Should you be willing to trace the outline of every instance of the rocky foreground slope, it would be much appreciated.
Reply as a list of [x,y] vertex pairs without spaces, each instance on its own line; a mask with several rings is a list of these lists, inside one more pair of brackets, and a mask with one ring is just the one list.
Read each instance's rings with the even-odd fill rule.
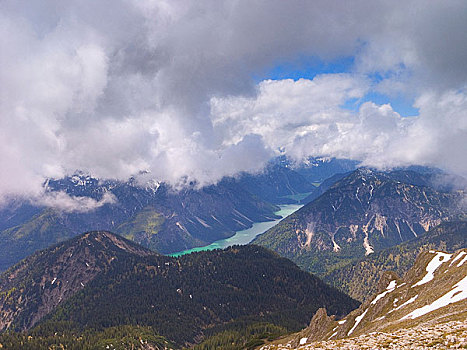
[[[298,350],[326,350],[337,349],[346,350],[369,349],[375,350],[384,349],[409,349],[414,350],[437,349],[465,349],[467,346],[467,321],[454,321],[445,323],[432,325],[428,324],[421,325],[408,329],[401,329],[391,333],[377,332],[366,334],[356,337],[334,340],[321,341],[295,347]],[[260,348],[264,350],[281,349],[290,349],[292,347],[271,345]]]
[[366,348],[425,348],[436,345],[437,348],[447,348],[453,346],[466,346],[467,314],[467,249],[462,249],[453,254],[436,251],[431,251],[420,254],[415,264],[402,279],[393,273],[387,272],[381,280],[379,293],[339,321],[333,316],[328,316],[325,309],[319,310],[312,319],[309,326],[299,333],[275,344],[264,346],[263,350],[290,348],[296,349],[345,348],[349,349]]

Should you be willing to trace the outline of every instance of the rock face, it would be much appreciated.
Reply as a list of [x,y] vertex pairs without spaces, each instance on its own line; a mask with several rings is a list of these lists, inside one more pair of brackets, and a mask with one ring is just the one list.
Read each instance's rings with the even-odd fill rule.
[[82,289],[100,273],[107,270],[114,260],[124,259],[128,256],[146,256],[156,254],[121,237],[105,231],[97,231],[87,233],[67,242],[35,254],[9,269],[0,276],[0,331],[7,328],[21,330],[28,329],[35,325],[39,320],[52,311],[61,303]]
[[335,315],[328,316],[325,308],[320,308],[315,314],[311,320],[309,326],[299,333],[299,335],[290,343],[292,347],[296,347],[309,341],[316,339],[321,339],[325,337],[328,331],[335,323]]
[[[343,319],[335,322],[323,314],[320,318],[314,317],[309,327],[294,337],[290,344],[297,344],[302,345],[318,341],[334,341],[359,336],[365,337],[370,334],[389,333],[398,332],[408,334],[415,332],[406,329],[418,329],[423,333],[427,327],[443,328],[442,324],[449,321],[461,321],[465,328],[467,313],[467,249],[463,249],[451,254],[438,251],[431,251],[420,254],[415,263],[402,280],[392,273],[388,272],[382,278],[380,291],[370,299]],[[307,331],[316,329],[319,324],[327,328],[316,332]],[[308,348],[319,348],[319,344],[312,345]],[[302,341],[304,333],[308,335],[306,341]],[[443,342],[450,343],[449,339],[445,338]]]
[[324,274],[347,260],[371,254],[375,251],[383,249],[417,237],[428,230],[462,211],[460,203],[463,197],[462,191],[446,192],[438,191],[431,187],[415,184],[422,176],[413,176],[400,171],[387,174],[364,169],[358,169],[332,186],[318,198],[308,204],[256,239],[254,243],[270,248],[298,263],[302,267],[319,274]]

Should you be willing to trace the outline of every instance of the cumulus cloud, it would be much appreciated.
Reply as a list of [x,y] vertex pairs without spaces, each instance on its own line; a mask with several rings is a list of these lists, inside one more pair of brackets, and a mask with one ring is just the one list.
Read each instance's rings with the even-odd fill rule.
[[[79,169],[99,177],[125,179],[143,170],[151,172],[157,179],[179,185],[189,180],[204,185],[240,171],[257,171],[274,154],[284,152],[297,159],[310,155],[347,156],[380,166],[420,163],[438,165],[465,175],[465,135],[467,36],[466,24],[467,3],[463,1],[433,1],[429,6],[422,0],[388,2],[361,0],[346,4],[339,1],[224,1],[212,0],[192,1],[162,0],[46,1],[6,0],[0,3],[0,90],[0,197],[11,195],[40,196],[45,178],[58,178]],[[309,80],[256,81],[276,65],[308,57],[317,58],[327,62],[344,57],[353,57],[355,63],[348,73],[322,75]],[[402,118],[388,105],[364,103],[357,112],[344,108],[346,102],[362,99],[368,91],[410,95],[421,114],[414,118]]]
[[221,130],[228,130],[228,136],[224,140],[235,140],[251,130],[262,136],[265,143],[271,149],[283,148],[284,152],[298,161],[307,157],[317,155],[361,160],[363,164],[381,169],[415,164],[441,167],[456,174],[467,175],[467,165],[465,153],[467,138],[467,95],[465,91],[449,91],[442,94],[427,93],[420,96],[414,105],[421,110],[418,117],[401,117],[389,104],[379,105],[372,102],[364,102],[356,113],[346,109],[341,104],[350,98],[361,98],[366,92],[364,83],[348,74],[328,74],[311,80],[298,80],[266,81],[260,84],[257,96],[250,98],[238,98],[216,99],[212,101],[214,125]]
[[346,123],[353,123],[353,113],[341,107],[347,100],[362,98],[368,90],[368,84],[364,79],[360,79],[348,74],[329,74],[315,77],[313,80],[303,79],[296,81],[290,79],[277,81],[267,80],[260,83],[256,94],[251,97],[240,97],[212,98],[211,103],[211,116],[214,127],[218,132],[223,134],[223,139],[225,144],[236,142],[250,131],[262,136],[265,143],[268,147],[275,150],[284,149],[291,155],[300,151],[297,146],[305,137],[310,139],[306,146],[308,151],[302,150],[302,158],[317,153],[313,148],[339,133],[339,128],[345,128]]

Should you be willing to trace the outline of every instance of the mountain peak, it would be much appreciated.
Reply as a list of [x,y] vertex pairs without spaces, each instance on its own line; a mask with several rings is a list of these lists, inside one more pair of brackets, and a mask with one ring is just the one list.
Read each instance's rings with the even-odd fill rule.
[[[359,168],[334,184],[317,198],[258,237],[254,242],[273,249],[293,260],[297,258],[304,267],[315,273],[324,274],[333,270],[333,261],[339,260],[342,255],[344,259],[351,253],[353,258],[372,254],[376,251],[413,239],[455,216],[462,210],[460,204],[463,197],[460,193],[438,191],[434,188],[427,186],[421,176],[412,172],[382,173],[365,168]],[[306,267],[305,262],[311,262]]]
[[139,255],[142,256],[152,255],[157,254],[152,251],[121,236],[109,231],[101,230],[99,231],[90,231],[83,234],[70,241],[73,242],[80,243],[84,242],[89,245],[94,244],[96,249],[97,248],[102,250],[118,252],[119,249],[121,252]]
[[[100,273],[107,270],[113,261],[130,256],[144,256],[155,255],[155,253],[124,238],[107,231],[91,231],[42,251],[36,253],[20,262],[9,269],[0,276],[0,290],[9,292],[0,294],[0,328],[27,329],[33,326],[58,305],[83,288],[89,283]],[[21,284],[20,290],[16,287]]]

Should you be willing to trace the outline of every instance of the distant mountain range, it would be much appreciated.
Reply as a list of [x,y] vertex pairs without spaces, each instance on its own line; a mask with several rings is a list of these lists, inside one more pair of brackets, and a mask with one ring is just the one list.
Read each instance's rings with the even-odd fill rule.
[[251,174],[243,173],[237,178],[237,182],[242,188],[256,196],[271,203],[278,204],[288,204],[295,203],[298,201],[293,199],[295,195],[307,193],[312,193],[316,188],[312,183],[307,180],[305,176],[287,166],[271,164],[261,174]]
[[381,278],[378,291],[357,309],[342,319],[328,316],[325,309],[319,310],[313,317],[309,326],[299,333],[282,340],[279,344],[263,347],[268,350],[285,349],[300,349],[331,348],[354,349],[364,345],[373,348],[395,347],[400,348],[428,348],[434,346],[445,348],[457,348],[463,346],[463,336],[466,332],[467,302],[467,250],[463,249],[450,254],[444,252],[431,250],[420,254],[412,268],[401,278],[392,272],[386,272]]
[[[263,333],[267,330],[295,331],[305,326],[309,318],[317,309],[323,307],[342,317],[360,304],[307,272],[301,270],[290,261],[258,246],[237,246],[223,250],[195,253],[177,258],[158,255],[128,240],[106,231],[98,231],[84,234],[32,255],[9,269],[0,276],[0,328],[6,330],[31,331],[27,333],[7,333],[0,336],[0,344],[17,345],[22,342],[30,348],[47,348],[46,344],[79,342],[79,333],[88,341],[98,334],[129,333],[133,337],[137,333],[146,341],[150,335],[179,346],[197,343],[239,327],[255,329]],[[131,328],[122,330],[123,325]]]
[[[310,182],[319,184],[336,174],[346,173],[357,169],[359,162],[353,160],[322,157],[309,157],[295,168],[296,172],[303,176]],[[288,164],[285,159],[282,164]]]
[[32,204],[26,201],[14,200],[0,210],[0,238],[3,243],[0,247],[0,270],[7,268],[38,249],[42,249],[86,231],[93,230],[112,230],[153,250],[163,253],[171,253],[209,244],[214,241],[232,236],[237,231],[251,227],[254,222],[268,221],[280,218],[273,213],[279,210],[276,204],[297,203],[292,197],[298,193],[310,193],[316,188],[303,177],[288,167],[270,164],[263,173],[255,175],[242,174],[237,178],[226,178],[217,184],[199,189],[189,187],[176,191],[166,184],[151,181],[142,186],[133,179],[127,182],[103,181],[84,175],[76,175],[58,180],[49,180],[46,185],[50,194],[64,193],[77,198],[91,198],[98,201],[109,194],[114,199],[93,210],[85,212],[71,212]]
[[296,203],[308,194],[313,194],[318,184],[329,175],[355,168],[358,162],[323,158],[311,158],[297,167],[285,158],[276,158],[259,174],[242,173],[234,178],[225,178],[216,184],[199,189],[193,184],[177,191],[167,184],[151,180],[141,183],[132,178],[126,182],[102,180],[80,173],[61,179],[49,179],[44,186],[52,197],[58,194],[71,196],[79,199],[88,198],[100,201],[104,198],[113,198],[92,210],[65,210],[14,198],[0,208],[0,239],[3,243],[0,247],[0,271],[5,269],[31,253],[89,230],[112,230],[153,250],[167,254],[206,245],[218,240],[230,237],[237,231],[251,227],[254,222],[269,221],[279,218],[274,213],[280,209],[276,205]]
[[322,183],[326,187],[319,196],[266,232],[255,239],[253,243],[265,246],[293,260],[300,266],[310,271],[323,275],[352,261],[352,260],[415,238],[443,222],[454,218],[466,212],[462,202],[465,196],[464,191],[433,185],[433,173],[424,174],[408,170],[401,170],[390,172],[379,172],[364,168],[360,168],[343,177],[335,176],[331,181],[337,181],[333,184]]

